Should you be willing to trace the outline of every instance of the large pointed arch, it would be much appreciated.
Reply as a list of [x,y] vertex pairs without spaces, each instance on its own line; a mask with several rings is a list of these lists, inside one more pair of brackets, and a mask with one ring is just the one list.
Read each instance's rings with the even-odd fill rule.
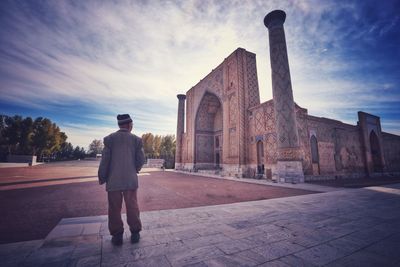
[[195,122],[195,163],[197,169],[211,169],[218,168],[222,160],[223,128],[223,122],[222,105],[220,99],[214,94],[206,91],[201,101],[197,110]]

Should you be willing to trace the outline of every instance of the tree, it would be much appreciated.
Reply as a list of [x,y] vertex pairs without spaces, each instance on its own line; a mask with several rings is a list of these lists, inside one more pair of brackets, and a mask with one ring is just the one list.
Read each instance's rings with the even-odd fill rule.
[[168,168],[173,168],[175,163],[175,135],[168,135],[164,136],[158,135],[154,135],[151,133],[146,133],[142,135],[143,146],[146,158],[161,158],[165,160],[166,166]]
[[74,149],[72,144],[68,142],[64,142],[61,146],[61,148],[59,152],[57,154],[56,158],[60,160],[68,160],[73,159],[73,153]]
[[176,141],[174,135],[167,135],[162,137],[160,148],[160,157],[164,159],[165,161],[166,168],[174,168],[175,160]]
[[76,159],[84,159],[86,154],[86,153],[83,147],[81,149],[78,145],[77,148],[76,146],[73,152],[73,157]]
[[96,156],[96,154],[101,154],[104,147],[103,142],[100,140],[97,139],[93,140],[89,146],[89,150],[88,153],[92,156]]
[[40,162],[44,155],[52,159],[68,159],[72,158],[73,148],[70,143],[66,143],[67,135],[54,123],[50,119],[39,117],[34,120],[30,117],[22,118],[24,117],[18,115],[12,116],[0,115],[0,160],[5,161],[8,154],[37,155]]
[[65,142],[67,137],[65,133],[61,132],[59,128],[56,124],[51,122],[48,118],[37,117],[33,123],[32,146],[33,150],[33,154],[38,156],[39,159],[41,159],[45,156],[49,156],[61,149],[61,145]]
[[8,116],[0,114],[0,133],[3,133],[1,132],[5,129],[6,125],[5,120]]
[[146,158],[150,158],[154,157],[154,149],[153,145],[154,139],[154,135],[151,133],[146,133],[142,135],[142,137],[143,147],[145,155]]
[[8,143],[5,134],[6,127],[6,123],[5,121],[8,116],[0,114],[0,161],[5,161],[8,153]]
[[52,134],[51,139],[52,143],[50,145],[52,146],[49,148],[52,154],[60,150],[62,145],[63,144],[65,143],[67,139],[67,135],[63,132],[61,132],[59,127],[54,123],[52,125]]
[[4,130],[4,136],[8,146],[8,153],[11,154],[16,154],[18,145],[21,138],[21,129],[22,117],[17,115],[11,117],[6,116],[5,121],[6,126]]
[[160,152],[162,136],[160,135],[155,135],[153,142],[154,157],[157,158],[161,157],[160,156]]
[[33,121],[31,117],[25,117],[21,122],[20,128],[19,144],[17,153],[22,154],[32,154],[32,148],[31,146],[32,142],[32,138],[33,132],[32,134],[33,126]]

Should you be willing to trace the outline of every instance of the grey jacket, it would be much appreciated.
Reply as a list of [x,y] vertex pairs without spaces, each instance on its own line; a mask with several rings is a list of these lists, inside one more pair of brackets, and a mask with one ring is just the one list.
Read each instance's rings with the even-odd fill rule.
[[120,130],[109,135],[104,138],[104,147],[98,173],[99,183],[102,184],[106,182],[106,191],[114,191],[136,189],[138,188],[138,178],[137,174],[141,169],[144,163],[145,159],[142,140],[125,129],[120,129]]

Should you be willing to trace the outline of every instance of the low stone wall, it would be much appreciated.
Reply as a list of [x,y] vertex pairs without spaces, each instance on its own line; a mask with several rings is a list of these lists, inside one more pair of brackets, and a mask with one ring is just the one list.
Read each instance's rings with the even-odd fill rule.
[[7,158],[7,162],[12,163],[27,163],[30,165],[36,165],[37,157],[38,156],[26,155],[8,155]]
[[144,167],[151,168],[162,168],[164,166],[165,160],[163,159],[147,159],[147,162]]

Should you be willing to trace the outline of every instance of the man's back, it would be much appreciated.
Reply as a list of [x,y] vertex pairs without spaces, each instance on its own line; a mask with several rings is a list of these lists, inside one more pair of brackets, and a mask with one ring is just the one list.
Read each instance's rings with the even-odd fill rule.
[[99,169],[99,177],[103,177],[107,180],[106,191],[126,190],[137,189],[138,187],[138,183],[137,172],[140,170],[144,163],[144,157],[142,139],[132,134],[127,129],[121,129],[118,131],[111,134],[104,138],[104,146],[103,155]]

